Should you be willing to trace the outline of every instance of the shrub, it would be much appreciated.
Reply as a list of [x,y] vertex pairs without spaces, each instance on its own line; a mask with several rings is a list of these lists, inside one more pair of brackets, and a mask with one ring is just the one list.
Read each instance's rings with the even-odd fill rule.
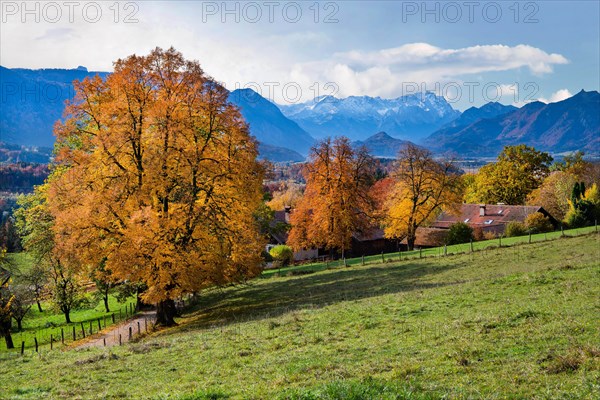
[[294,258],[292,248],[288,246],[284,245],[279,245],[272,248],[269,253],[273,259],[275,266],[280,268],[288,265],[293,262]]
[[581,209],[571,207],[567,213],[564,221],[566,225],[570,228],[577,228],[586,226],[588,222],[586,217],[584,213]]
[[486,240],[492,240],[497,238],[497,234],[492,231],[484,231],[483,234],[483,238]]
[[527,234],[527,230],[526,226],[522,223],[516,221],[512,221],[507,224],[505,231],[505,235],[506,237],[510,237],[521,236]]
[[467,224],[463,222],[458,222],[450,226],[446,239],[446,243],[449,245],[457,244],[466,243],[473,239],[474,237],[473,229]]
[[265,250],[263,250],[262,253],[262,257],[264,261],[268,263],[273,261],[273,258],[270,253]]
[[475,227],[473,230],[473,237],[475,241],[480,241],[485,240],[485,236],[484,231],[481,227]]
[[536,212],[527,216],[525,223],[526,228],[532,233],[538,233],[549,232],[553,230],[554,228],[549,218],[545,216],[540,212]]

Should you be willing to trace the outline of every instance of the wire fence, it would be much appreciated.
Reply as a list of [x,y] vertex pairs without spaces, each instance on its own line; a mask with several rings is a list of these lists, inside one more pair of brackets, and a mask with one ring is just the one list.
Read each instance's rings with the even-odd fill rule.
[[[22,355],[40,353],[38,352],[65,348],[72,345],[76,342],[99,334],[103,331],[133,318],[136,314],[136,304],[132,302],[126,304],[117,311],[105,315],[101,317],[77,321],[59,326],[54,326],[45,328],[24,330],[11,333],[14,349],[7,349],[6,344],[2,344],[2,350],[0,350],[0,360],[11,359]],[[129,335],[125,340],[132,339]],[[147,321],[145,329],[147,330]]]
[[266,277],[275,275],[298,274],[305,272],[314,272],[327,269],[366,265],[434,257],[441,257],[459,254],[467,254],[473,252],[525,244],[539,243],[564,237],[575,237],[598,232],[598,225],[567,230],[563,230],[513,237],[499,237],[495,239],[482,241],[474,241],[467,243],[429,248],[420,248],[410,251],[402,251],[345,259],[329,260],[278,269],[265,270],[261,276]]

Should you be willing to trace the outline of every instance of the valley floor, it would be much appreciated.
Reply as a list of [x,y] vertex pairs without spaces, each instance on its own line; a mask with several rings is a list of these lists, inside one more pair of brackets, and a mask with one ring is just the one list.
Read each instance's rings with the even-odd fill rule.
[[256,279],[247,285],[205,292],[175,327],[152,334],[135,343],[104,349],[92,348],[67,351],[48,351],[0,361],[0,399],[76,398],[231,399],[350,399],[495,398],[600,399],[600,234],[585,235],[462,255],[341,268],[293,276]]

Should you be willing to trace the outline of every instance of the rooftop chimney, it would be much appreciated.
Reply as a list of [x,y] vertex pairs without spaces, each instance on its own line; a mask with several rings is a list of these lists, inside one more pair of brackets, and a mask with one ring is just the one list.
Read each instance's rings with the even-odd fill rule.
[[288,223],[290,222],[291,206],[284,206],[285,216],[285,222]]
[[485,216],[486,214],[486,208],[485,204],[481,204],[483,205],[480,205],[480,211],[479,215],[481,216]]

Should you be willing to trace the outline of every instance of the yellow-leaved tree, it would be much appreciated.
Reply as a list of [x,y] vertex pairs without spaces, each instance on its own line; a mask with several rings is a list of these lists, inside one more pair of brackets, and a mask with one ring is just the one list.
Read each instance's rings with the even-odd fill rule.
[[431,223],[444,208],[452,212],[460,205],[462,198],[462,180],[450,161],[436,161],[430,151],[415,145],[409,144],[399,152],[396,168],[391,175],[395,182],[385,206],[386,210],[383,223],[385,236],[389,238],[406,238],[409,250],[414,249],[417,228]]
[[365,148],[353,149],[348,138],[338,137],[333,140],[325,139],[312,148],[304,172],[306,183],[304,195],[298,202],[290,218],[292,227],[287,242],[295,249],[315,247],[341,251],[343,257],[344,251],[350,248],[352,235],[369,231],[372,225],[373,201],[370,196],[369,190],[374,181],[375,169],[374,161]]
[[55,221],[57,251],[77,259],[82,266],[102,266],[118,282],[127,281],[146,285],[142,300],[157,305],[157,324],[174,325],[175,300],[184,294],[197,292],[206,287],[241,281],[259,273],[263,246],[253,215],[261,203],[263,169],[257,161],[257,145],[237,108],[228,102],[228,91],[203,72],[198,62],[185,60],[177,50],[156,48],[147,56],[130,56],[115,63],[114,72],[103,81],[97,77],[76,83],[76,99],[67,106],[65,121],[57,124],[56,168],[62,172],[49,182],[48,202]]

